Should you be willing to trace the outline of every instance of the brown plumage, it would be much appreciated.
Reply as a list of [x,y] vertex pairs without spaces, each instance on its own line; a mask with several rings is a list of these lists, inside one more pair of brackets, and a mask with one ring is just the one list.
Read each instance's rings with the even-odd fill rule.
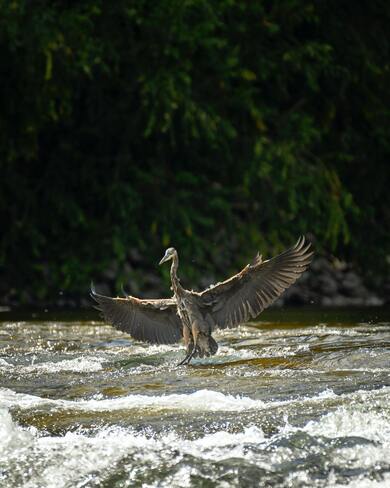
[[98,294],[92,286],[90,295],[98,304],[97,308],[101,311],[105,320],[121,331],[129,333],[134,339],[156,344],[167,344],[176,343],[183,337],[187,352],[186,356],[180,364],[188,364],[192,358],[198,356],[203,357],[215,354],[218,346],[211,334],[217,328],[231,328],[255,318],[297,280],[310,264],[313,254],[310,250],[310,244],[305,244],[305,240],[302,236],[294,246],[272,259],[263,261],[259,254],[254,260],[238,273],[225,281],[213,285],[201,292],[183,289],[177,276],[178,262],[178,254],[174,248],[168,248],[160,264],[172,259],[171,276],[173,297],[169,299],[143,300],[130,296],[123,298],[112,298]]

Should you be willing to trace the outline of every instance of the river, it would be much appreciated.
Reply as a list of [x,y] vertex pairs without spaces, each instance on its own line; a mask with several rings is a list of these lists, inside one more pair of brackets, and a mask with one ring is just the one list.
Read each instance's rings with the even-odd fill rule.
[[95,315],[58,313],[26,314],[0,313],[0,486],[8,488],[83,487],[323,487],[379,488],[390,487],[390,311],[385,309],[344,310],[272,309],[261,315],[260,321],[214,334],[220,349],[213,358],[195,359],[190,366],[175,366],[184,356],[183,346],[152,346],[136,342],[102,322]]

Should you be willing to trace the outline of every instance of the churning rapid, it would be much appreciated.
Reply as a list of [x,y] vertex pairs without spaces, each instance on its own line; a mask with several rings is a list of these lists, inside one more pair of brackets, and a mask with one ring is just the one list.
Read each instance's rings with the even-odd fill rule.
[[53,487],[224,487],[239,486],[384,488],[390,486],[390,323],[388,311],[341,312],[269,310],[260,322],[218,332],[219,355],[204,359],[196,359],[190,367],[175,367],[183,353],[182,346],[149,346],[135,341],[101,322],[70,319],[15,321],[11,314],[0,316],[0,486],[34,488]]

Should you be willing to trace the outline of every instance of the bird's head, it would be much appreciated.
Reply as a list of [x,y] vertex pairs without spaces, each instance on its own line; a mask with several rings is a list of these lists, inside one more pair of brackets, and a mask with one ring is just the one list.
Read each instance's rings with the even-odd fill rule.
[[176,253],[176,250],[172,247],[171,247],[167,249],[163,257],[159,263],[159,265],[163,264],[163,263],[168,261],[173,258],[173,257]]

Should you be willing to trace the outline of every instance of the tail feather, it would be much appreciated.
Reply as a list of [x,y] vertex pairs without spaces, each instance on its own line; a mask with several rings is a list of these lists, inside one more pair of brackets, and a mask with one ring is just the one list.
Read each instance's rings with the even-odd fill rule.
[[218,348],[218,346],[217,342],[213,339],[211,335],[207,335],[199,334],[197,340],[196,346],[199,357],[209,356],[213,355],[217,352]]
[[215,355],[218,349],[218,345],[217,343],[212,336],[209,336],[209,347],[211,355]]

